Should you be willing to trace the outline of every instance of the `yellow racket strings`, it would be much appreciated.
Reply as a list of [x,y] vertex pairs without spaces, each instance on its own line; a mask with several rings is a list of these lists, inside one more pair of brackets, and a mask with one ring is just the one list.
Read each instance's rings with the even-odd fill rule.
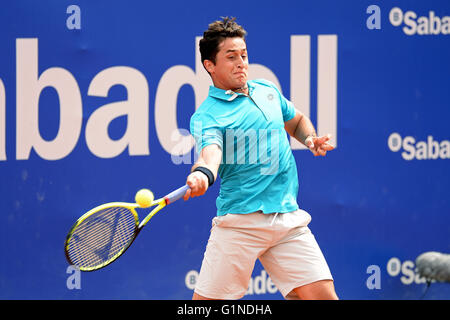
[[73,231],[68,243],[68,255],[73,264],[83,269],[93,269],[115,259],[128,245],[133,238],[136,227],[136,222],[135,217],[129,208],[121,207],[111,207],[99,211],[89,216],[78,225]]

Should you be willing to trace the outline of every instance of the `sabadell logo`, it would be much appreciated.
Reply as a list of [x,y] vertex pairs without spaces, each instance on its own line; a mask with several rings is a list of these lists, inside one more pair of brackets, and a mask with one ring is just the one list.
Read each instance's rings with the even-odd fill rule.
[[426,140],[421,141],[417,141],[415,137],[409,136],[402,137],[399,133],[392,133],[388,138],[387,142],[389,149],[393,152],[398,152],[402,150],[401,155],[404,160],[427,160],[446,159],[450,159],[450,141],[446,140],[438,141],[431,135],[427,136]]
[[400,8],[396,7],[390,10],[389,17],[389,21],[393,26],[398,27],[404,25],[402,29],[405,34],[410,36],[415,35],[450,35],[450,16],[443,16],[441,17],[432,10],[428,12],[428,15],[420,16],[415,12],[411,10],[404,12]]

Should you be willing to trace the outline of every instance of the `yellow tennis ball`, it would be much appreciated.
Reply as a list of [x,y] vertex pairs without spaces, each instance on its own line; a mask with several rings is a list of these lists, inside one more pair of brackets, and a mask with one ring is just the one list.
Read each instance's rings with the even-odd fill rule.
[[142,189],[138,191],[135,196],[135,200],[138,205],[143,208],[147,208],[147,207],[151,206],[152,203],[154,199],[154,196],[152,192],[148,189]]

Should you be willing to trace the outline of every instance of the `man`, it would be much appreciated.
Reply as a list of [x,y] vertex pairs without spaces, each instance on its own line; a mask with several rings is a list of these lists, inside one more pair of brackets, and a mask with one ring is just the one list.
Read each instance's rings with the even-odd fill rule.
[[248,60],[244,29],[236,23],[234,19],[225,18],[210,24],[200,43],[202,61],[214,84],[209,91],[209,95],[191,118],[191,132],[195,139],[199,157],[186,181],[190,188],[184,196],[184,200],[203,195],[219,175],[221,179],[220,193],[217,199],[217,215],[213,220],[211,232],[194,293],[193,299],[238,299],[245,295],[256,259],[259,259],[273,281],[285,298],[316,299],[337,299],[331,274],[319,247],[307,225],[312,218],[306,211],[299,209],[296,199],[298,190],[297,168],[286,134],[305,144],[316,156],[323,156],[334,147],[328,144],[329,136],[318,137],[310,120],[295,108],[290,101],[286,100],[272,83],[264,80],[248,81]]

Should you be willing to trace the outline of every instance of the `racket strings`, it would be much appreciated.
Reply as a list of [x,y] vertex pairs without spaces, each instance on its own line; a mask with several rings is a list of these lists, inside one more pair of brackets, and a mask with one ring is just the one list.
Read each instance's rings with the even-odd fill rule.
[[137,222],[132,211],[123,207],[111,207],[95,213],[87,218],[75,228],[68,243],[68,254],[72,263],[82,269],[88,269],[97,267],[115,259],[127,247],[134,236]]

